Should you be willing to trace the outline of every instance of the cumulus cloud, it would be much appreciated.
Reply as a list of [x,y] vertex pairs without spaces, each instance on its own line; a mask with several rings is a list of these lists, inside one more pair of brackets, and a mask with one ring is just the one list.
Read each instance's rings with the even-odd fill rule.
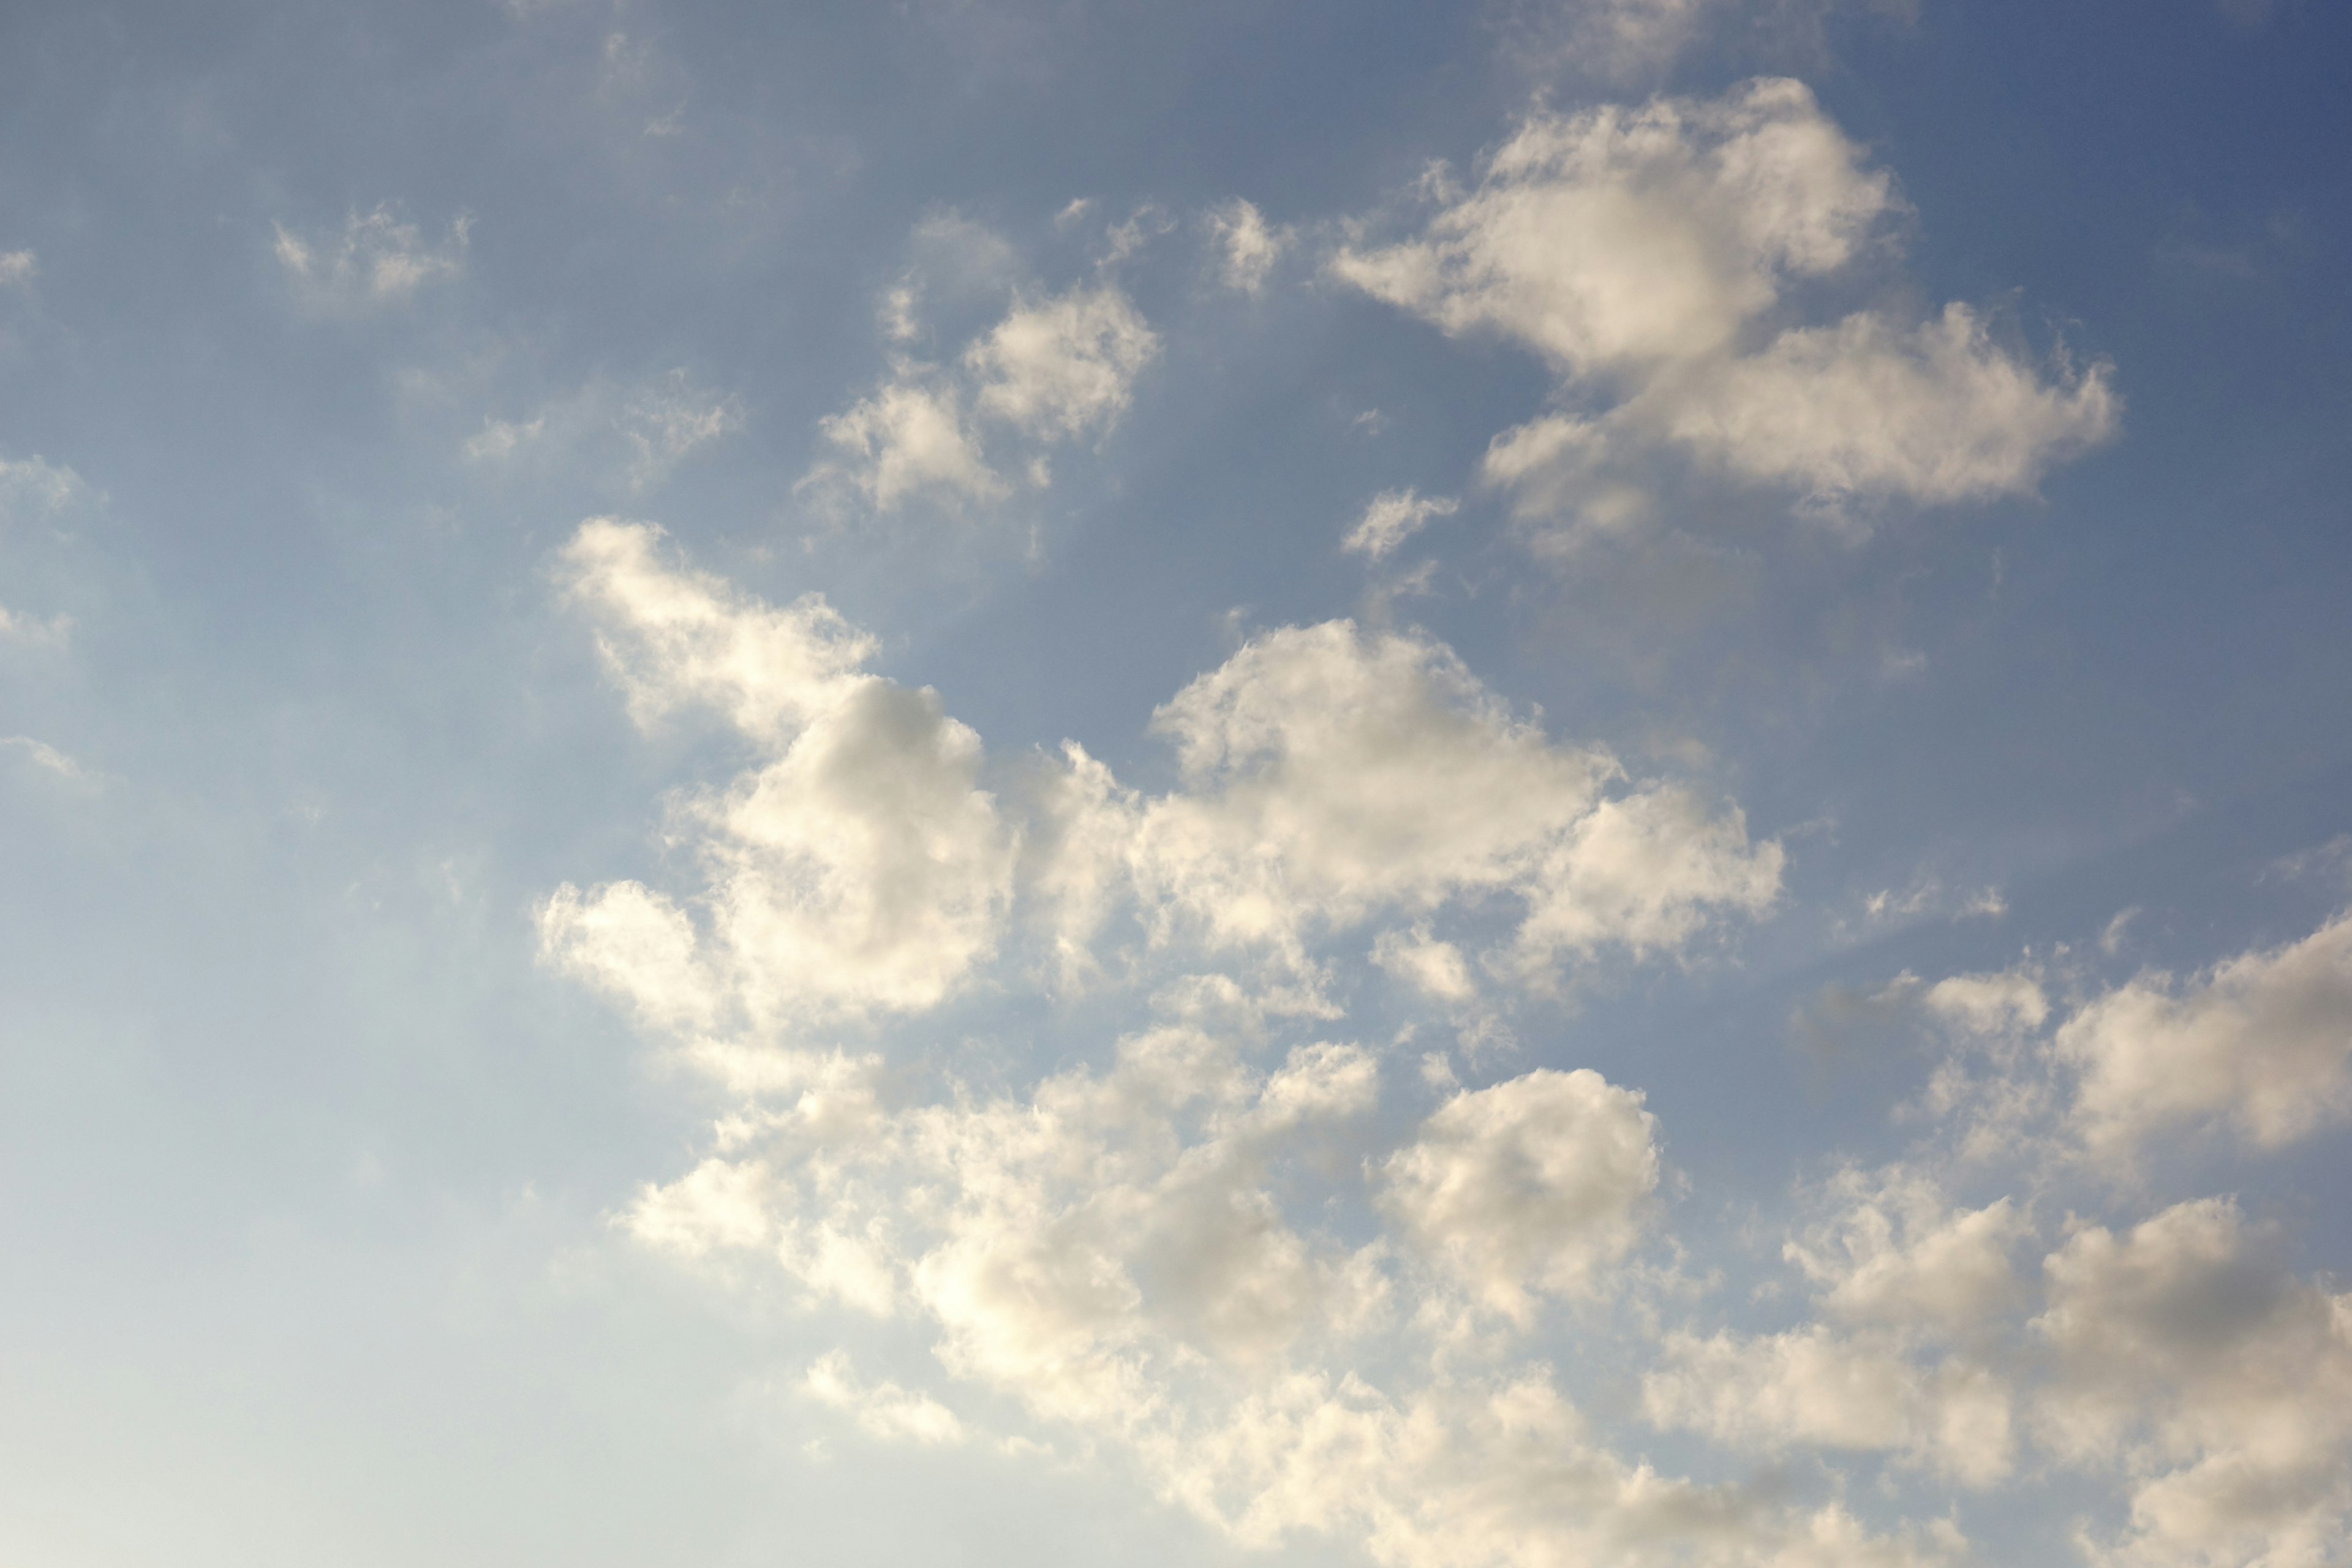
[[977,410],[1039,439],[1069,439],[1108,426],[1128,407],[1135,377],[1158,353],[1158,339],[1123,294],[1108,286],[1077,289],[1035,304],[1018,303],[996,327],[965,352],[965,363],[975,378]]
[[935,692],[905,689],[856,669],[872,647],[814,597],[780,611],[739,598],[714,578],[663,564],[652,529],[599,520],[584,526],[564,554],[572,592],[604,625],[600,646],[642,723],[688,701],[715,707],[767,752],[761,764],[721,791],[680,804],[709,881],[692,910],[634,881],[558,890],[541,910],[541,942],[552,962],[631,1001],[646,1018],[669,1026],[744,1026],[770,1034],[809,1016],[929,1006],[992,951],[1011,886],[1012,843],[990,795],[976,785],[982,756],[978,736],[945,715]]
[[1187,687],[1155,713],[1153,729],[1175,745],[1182,787],[1148,799],[1125,791],[1074,747],[1057,807],[1062,819],[1044,838],[1045,878],[1066,897],[1062,929],[1079,931],[1124,889],[1136,899],[1159,941],[1191,934],[1218,947],[1262,950],[1300,967],[1315,934],[1354,926],[1383,908],[1423,913],[1464,898],[1515,897],[1525,912],[1510,942],[1486,955],[1489,966],[1540,989],[1553,984],[1563,964],[1611,946],[1641,953],[1679,948],[1720,915],[1761,912],[1778,893],[1782,854],[1777,843],[1751,844],[1738,809],[1714,810],[1672,783],[1626,785],[1623,768],[1607,752],[1557,746],[1485,689],[1447,648],[1412,635],[1369,635],[1345,621],[1267,633]]
[[2352,1551],[2352,1296],[2333,1295],[2285,1269],[2275,1239],[2248,1223],[2230,1201],[2209,1199],[2174,1205],[2122,1234],[2096,1226],[2081,1230],[2046,1261],[2050,1307],[2034,1325],[2060,1360],[2061,1375],[2039,1409],[2046,1442],[2075,1460],[2125,1468],[2133,1476],[2129,1526],[2118,1540],[2098,1543],[2098,1560],[2121,1564],[2323,1563]]
[[1633,421],[1647,420],[1697,458],[1746,479],[1786,485],[1822,508],[1898,497],[1935,505],[2031,492],[2050,466],[2107,437],[2116,425],[2118,402],[2105,374],[2063,373],[2054,380],[1993,343],[1979,317],[1955,302],[1935,321],[1906,330],[1872,312],[1857,314],[1832,327],[1784,331],[1763,351],[1650,389],[1627,412]]
[[[1034,488],[1049,482],[1051,447],[1108,432],[1129,405],[1136,379],[1159,353],[1160,341],[1125,294],[1110,283],[1097,283],[1036,300],[1016,298],[1008,312],[947,366],[898,355],[877,390],[819,424],[835,454],[814,466],[797,489],[837,506],[846,497],[870,511],[889,514],[920,500],[950,510],[1003,501],[1014,489],[999,468],[1011,465]],[[886,334],[902,342],[920,337],[917,285],[910,280],[891,293],[885,309]]]
[[1888,499],[1936,504],[2029,492],[2052,463],[2112,433],[2118,409],[2105,367],[2037,366],[1994,342],[1977,314],[1957,304],[1923,325],[1865,310],[1832,326],[1769,328],[1793,284],[1836,274],[1891,247],[1890,221],[1903,210],[1892,182],[1794,80],[1757,80],[1715,100],[1671,99],[1571,115],[1532,114],[1484,163],[1474,188],[1430,183],[1435,207],[1415,235],[1385,246],[1347,245],[1329,262],[1337,278],[1455,334],[1491,335],[1525,345],[1555,367],[1566,395],[1618,398],[1604,415],[1548,414],[1496,437],[1480,469],[1483,480],[1507,492],[1518,515],[1580,537],[1625,530],[1641,521],[1648,498],[1633,459],[1670,447],[1738,482],[1790,489],[1818,511]]
[[2014,1462],[2011,1392],[1994,1373],[1957,1357],[1922,1366],[1888,1337],[1843,1334],[1816,1326],[1758,1338],[1671,1336],[1664,1346],[1664,1366],[1643,1381],[1644,1409],[1662,1426],[1696,1430],[1727,1446],[1777,1451],[1796,1447],[1897,1451],[1979,1488],[2007,1477]]
[[1656,1185],[1659,1170],[1654,1120],[1643,1108],[1641,1094],[1612,1086],[1592,1071],[1536,1070],[1503,1084],[1456,1097],[1426,1120],[1413,1142],[1391,1158],[1383,1171],[1382,1201],[1417,1247],[1487,1307],[1523,1321],[1532,1313],[1530,1291],[1575,1296],[1591,1289],[1596,1274],[1628,1252],[1637,1234],[1641,1205]]
[[2352,1117],[2352,916],[2341,916],[2294,945],[2239,955],[2180,987],[2160,975],[2146,975],[2090,1003],[2067,1020],[2055,1035],[2055,1053],[2080,1074],[2073,1117],[2083,1137],[2097,1151],[2120,1153],[2166,1127],[2221,1121],[2257,1147],[2279,1147]]
[[425,284],[458,274],[467,248],[470,219],[458,216],[438,246],[427,243],[417,225],[404,218],[392,205],[385,203],[364,214],[352,210],[339,234],[306,236],[275,225],[273,248],[297,303],[305,313],[324,316],[354,316],[404,302]]
[[1343,248],[1331,261],[1339,278],[1456,333],[1483,332],[1524,342],[1570,374],[1693,360],[1727,349],[1740,326],[1775,302],[1784,279],[1828,273],[1852,259],[1895,203],[1891,177],[1865,167],[1864,152],[1826,118],[1801,83],[1757,81],[1719,100],[1659,100],[1638,110],[1612,106],[1570,117],[1532,115],[1486,161],[1476,189],[1446,192],[1419,237],[1381,248]]
[[[1559,1303],[1615,1296],[1634,1268],[1664,1163],[1643,1096],[1591,1072],[1539,1068],[1444,1097],[1392,1133],[1382,1056],[1349,1040],[1285,1036],[1302,1011],[1258,965],[1266,954],[1311,972],[1310,938],[1380,920],[1376,952],[1444,1002],[1563,948],[1674,949],[1705,919],[1761,907],[1778,887],[1779,850],[1664,785],[1630,785],[1612,758],[1557,744],[1491,695],[1440,644],[1338,624],[1268,633],[1177,694],[1153,721],[1177,753],[1177,787],[1145,795],[1073,746],[999,797],[975,738],[920,692],[868,673],[873,644],[814,596],[776,607],[670,559],[652,527],[594,520],[563,552],[561,574],[640,725],[713,711],[753,749],[751,766],[724,788],[677,797],[667,831],[701,879],[684,892],[625,881],[556,889],[539,913],[546,960],[626,1005],[647,1033],[738,1096],[690,1169],[644,1187],[618,1219],[629,1236],[721,1283],[761,1277],[809,1310],[877,1318],[930,1338],[934,1379],[863,1380],[840,1352],[811,1364],[799,1389],[877,1440],[940,1445],[985,1439],[942,1386],[985,1388],[995,1408],[1119,1449],[1159,1492],[1248,1544],[1324,1534],[1408,1568],[1538,1563],[1604,1549],[1624,1563],[1930,1563],[1949,1541],[1871,1531],[1843,1510],[1672,1479],[1617,1456],[1522,1347]],[[1037,1078],[1010,1081],[834,1045],[867,1021],[933,1008],[965,987],[1037,983],[1003,955],[1026,907],[1080,955],[1112,908],[1130,908],[1177,973],[1156,968],[1149,1021]],[[1512,899],[1546,927],[1474,958],[1430,923],[1461,896]]]
[[1424,498],[1410,488],[1379,493],[1343,542],[1343,548],[1377,561],[1383,560],[1434,518],[1453,515],[1459,504],[1452,498]]
[[[1293,1047],[1271,1068],[1251,1066],[1235,1037],[1180,1023],[1123,1037],[1107,1067],[1066,1068],[1015,1094],[963,1089],[891,1113],[852,1075],[721,1124],[730,1152],[642,1194],[625,1221],[643,1240],[704,1265],[718,1254],[779,1266],[817,1300],[929,1325],[940,1372],[1006,1395],[1038,1419],[1124,1448],[1159,1492],[1247,1546],[1272,1547],[1304,1534],[1358,1543],[1398,1568],[1544,1563],[1606,1551],[1610,1561],[1637,1563],[1924,1563],[1945,1559],[1950,1534],[1874,1535],[1840,1507],[1795,1508],[1757,1490],[1678,1480],[1614,1455],[1535,1363],[1465,1377],[1439,1371],[1437,1348],[1399,1310],[1419,1291],[1591,1290],[1630,1245],[1637,1206],[1657,1176],[1653,1126],[1638,1098],[1590,1074],[1538,1073],[1453,1100],[1378,1171],[1382,1193],[1417,1218],[1398,1240],[1351,1241],[1293,1220],[1276,1194],[1318,1170],[1345,1184],[1351,1167],[1300,1158],[1324,1139],[1365,1123],[1380,1095],[1377,1062],[1359,1047],[1328,1042]],[[812,1366],[802,1388],[880,1440],[943,1444],[979,1436],[938,1396],[895,1383],[866,1384],[836,1352]],[[860,1296],[824,1284],[824,1255],[836,1239],[860,1247],[888,1286]],[[1398,1361],[1375,1350],[1402,1332],[1422,1342]]]
[[22,285],[30,281],[38,272],[37,257],[29,248],[0,253],[0,286]]
[[928,495],[951,503],[993,501],[1011,494],[1009,486],[984,460],[977,434],[969,426],[960,389],[920,367],[902,366],[881,387],[841,414],[825,416],[819,428],[842,457],[814,470],[803,485],[846,482],[876,511],[893,512],[912,498]]
[[1849,1168],[1827,1184],[1823,1213],[1787,1241],[1782,1252],[1813,1287],[1816,1321],[1778,1334],[1679,1333],[1667,1338],[1662,1366],[1644,1380],[1645,1411],[1657,1425],[1701,1431],[1727,1445],[1771,1451],[1802,1447],[1893,1452],[1977,1488],[1993,1485],[2011,1473],[2016,1449],[2013,1389],[1986,1359],[2028,1302],[2013,1258],[2035,1233],[2024,1208],[2007,1197],[1975,1209],[1954,1208],[1926,1173],[1899,1167],[1870,1173]]

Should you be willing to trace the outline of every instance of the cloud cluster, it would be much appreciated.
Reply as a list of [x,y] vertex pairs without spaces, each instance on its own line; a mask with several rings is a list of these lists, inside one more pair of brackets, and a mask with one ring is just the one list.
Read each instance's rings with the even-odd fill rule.
[[[1951,1040],[1950,1054],[1914,1112],[1930,1123],[1911,1163],[1840,1174],[1783,1249],[1812,1297],[1802,1321],[1776,1332],[1683,1330],[1668,1334],[1643,1387],[1650,1419],[1748,1450],[1876,1452],[1979,1489],[2004,1482],[2026,1463],[2107,1482],[2121,1492],[2115,1528],[2083,1528],[2077,1542],[2092,1563],[2147,1568],[2334,1563],[2352,1546],[2352,1299],[2293,1271],[2276,1229],[2249,1221],[2233,1199],[2206,1197],[2105,1222],[2080,1213],[2136,1195],[2160,1139],[2203,1131],[2257,1156],[2346,1120],[2352,1036],[2344,917],[2295,943],[2240,954],[2186,982],[2148,974],[2057,1006],[2040,974],[2022,970],[1923,982],[1906,975],[1881,994],[1885,1008],[1916,1007]],[[1975,1206],[1950,1201],[1950,1186],[1994,1175],[2009,1191]],[[2062,1190],[2079,1173],[2062,1220],[2035,1194]]]
[[1486,334],[1525,344],[1557,370],[1561,408],[1496,436],[1481,468],[1481,479],[1508,495],[1516,514],[1563,542],[1635,527],[1650,506],[1642,464],[1661,450],[1741,483],[1775,486],[1827,516],[1895,499],[1933,504],[2030,492],[2052,463],[2111,434],[2118,411],[2105,366],[2035,365],[1997,342],[1979,313],[1957,302],[1926,323],[1868,309],[1815,327],[1782,321],[1792,289],[1893,252],[1890,221],[1902,210],[1892,182],[1794,80],[1761,79],[1716,100],[1666,99],[1570,115],[1533,113],[1483,163],[1475,187],[1427,182],[1433,208],[1413,235],[1388,245],[1343,247],[1329,263],[1339,279],[1457,334]]
[[1466,900],[1512,900],[1522,918],[1481,965],[1498,979],[1546,989],[1573,963],[1612,946],[1641,954],[1678,951],[1720,916],[1762,910],[1779,891],[1780,847],[1751,844],[1738,809],[1716,810],[1675,783],[1628,784],[1613,757],[1559,746],[1506,709],[1442,646],[1411,635],[1367,635],[1348,622],[1269,632],[1169,700],[1152,721],[1177,752],[1181,786],[1152,796],[1128,788],[1076,745],[991,789],[980,737],[945,713],[940,698],[862,671],[874,645],[814,596],[778,610],[662,559],[654,529],[600,519],[583,526],[562,556],[568,590],[598,620],[601,650],[641,725],[688,706],[715,710],[760,751],[760,763],[724,788],[678,800],[671,832],[692,848],[705,884],[688,903],[632,880],[557,891],[541,912],[541,938],[554,961],[623,998],[656,1026],[774,1041],[814,1020],[928,1009],[992,957],[1014,923],[1049,934],[1066,982],[1100,973],[1106,923],[1128,911],[1150,952],[1200,950],[1273,965],[1292,981],[1293,1006],[1321,1008],[1317,944],[1389,912],[1424,917]]
[[[726,1279],[762,1272],[811,1310],[927,1334],[931,1358],[869,1377],[831,1351],[796,1385],[873,1442],[1110,1445],[1161,1495],[1252,1546],[1330,1536],[1402,1568],[1551,1563],[1930,1563],[1966,1553],[1950,1517],[1871,1523],[1839,1502],[1662,1476],[1573,1403],[1536,1348],[1567,1314],[1612,1321],[1645,1420],[1735,1455],[1885,1463],[1898,1482],[1980,1496],[2049,1469],[2116,1489],[2117,1521],[2082,1537],[2093,1558],[2116,1564],[2319,1563],[2352,1543],[2352,1304],[2290,1270],[2274,1235],[2213,1198],[2113,1218],[2073,1216],[2120,1192],[2158,1134],[2204,1130],[2259,1153],[2352,1116],[2352,922],[2179,980],[2154,973],[2056,999],[2041,968],[1895,981],[1871,1005],[1927,1020],[1948,1049],[1913,1114],[1927,1125],[1911,1158],[1824,1183],[1780,1249],[1802,1310],[1781,1323],[1727,1322],[1659,1269],[1664,1133],[1640,1091],[1588,1070],[1527,1069],[1467,1086],[1331,1029],[1362,963],[1386,971],[1442,1016],[1496,986],[1520,994],[1603,954],[1683,954],[1711,923],[1767,907],[1779,889],[1780,850],[1675,784],[1633,783],[1607,753],[1563,746],[1496,699],[1440,644],[1339,622],[1266,632],[1175,694],[1151,720],[1175,755],[1172,788],[1137,791],[1079,749],[995,764],[937,698],[868,672],[875,644],[814,596],[779,608],[667,558],[655,529],[593,521],[563,552],[563,577],[640,724],[696,708],[720,715],[754,755],[731,784],[675,798],[668,831],[699,877],[682,893],[627,881],[556,890],[541,910],[545,952],[737,1095],[698,1164],[644,1188],[622,1222],[641,1243]],[[872,1021],[927,1013],[982,985],[1135,987],[1145,1020],[1080,1059],[1011,1082],[898,1059]],[[2095,1183],[2062,1206],[2047,1194],[2084,1172]]]
[[[1442,645],[1339,623],[1266,633],[1178,693],[1152,719],[1175,752],[1177,785],[1157,795],[1129,789],[1079,749],[997,770],[936,698],[866,672],[874,644],[814,596],[778,608],[667,558],[655,529],[595,520],[563,552],[562,573],[636,721],[651,726],[688,707],[720,714],[755,757],[725,788],[677,798],[668,830],[700,878],[683,896],[629,880],[556,890],[540,912],[547,961],[622,1001],[646,1029],[740,1096],[694,1169],[643,1190],[623,1222],[643,1244],[722,1274],[771,1270],[812,1309],[926,1328],[934,1368],[866,1379],[841,1352],[819,1357],[799,1387],[873,1439],[943,1446],[985,1436],[955,1391],[976,1386],[1010,1400],[1044,1431],[1116,1443],[1158,1491],[1248,1543],[1333,1534],[1406,1568],[1548,1561],[1602,1549],[1629,1563],[1938,1562],[1949,1541],[1874,1532],[1837,1505],[1800,1506],[1745,1487],[1678,1481],[1616,1455],[1526,1348],[1559,1304],[1598,1310],[1622,1295],[1663,1176],[1658,1125],[1638,1094],[1591,1072],[1537,1069],[1468,1089],[1394,1074],[1383,1054],[1345,1038],[1297,1037],[1285,1018],[1329,1016],[1324,946],[1370,925],[1392,956],[1451,954],[1453,984],[1539,983],[1578,953],[1679,953],[1709,922],[1764,907],[1778,891],[1780,852],[1673,784],[1629,783],[1613,758],[1558,744],[1486,690]],[[1126,920],[1153,1018],[1087,1060],[1012,1085],[909,1076],[912,1065],[827,1044],[865,1019],[929,1011],[964,987],[1039,984],[1013,951],[1034,935],[1090,984],[1129,984],[1101,945]],[[1475,958],[1429,927],[1463,901],[1517,910]]]

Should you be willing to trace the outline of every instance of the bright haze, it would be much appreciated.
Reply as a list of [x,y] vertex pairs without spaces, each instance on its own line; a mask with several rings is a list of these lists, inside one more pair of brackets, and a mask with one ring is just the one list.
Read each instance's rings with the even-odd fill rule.
[[2328,1568],[2352,1552],[2352,9],[2328,0],[929,0],[838,5],[623,0],[21,1],[0,15],[0,1562],[35,1568]]

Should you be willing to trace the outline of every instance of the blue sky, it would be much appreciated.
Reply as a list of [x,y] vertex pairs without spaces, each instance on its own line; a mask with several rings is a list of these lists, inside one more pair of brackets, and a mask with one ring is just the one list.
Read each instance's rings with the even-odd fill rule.
[[427,5],[17,6],[0,31],[0,1558],[44,1563],[865,1563],[2326,1564],[2352,1552],[2352,1233],[2340,1206],[2352,1110],[2352,544],[2345,13],[2315,0],[2041,6],[1950,0],[1498,0],[1467,5],[678,6],[642,0],[459,0]]

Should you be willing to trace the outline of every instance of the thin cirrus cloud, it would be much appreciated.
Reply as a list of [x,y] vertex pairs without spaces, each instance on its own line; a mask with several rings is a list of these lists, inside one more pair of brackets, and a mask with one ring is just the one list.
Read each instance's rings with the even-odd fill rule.
[[2106,366],[2035,365],[1998,343],[1979,313],[1957,301],[1923,323],[1867,309],[1816,327],[1776,322],[1793,284],[1837,278],[1893,251],[1888,224],[1902,211],[1891,174],[1873,167],[1801,83],[1767,79],[1713,100],[1666,99],[1567,115],[1533,113],[1483,163],[1475,186],[1463,188],[1441,174],[1423,183],[1431,210],[1416,232],[1387,245],[1349,244],[1328,263],[1338,279],[1457,334],[1492,335],[1526,345],[1556,370],[1564,396],[1620,391],[1605,413],[1549,412],[1496,436],[1479,471],[1538,537],[1559,546],[1642,527],[1654,507],[1643,465],[1667,451],[1731,482],[1780,489],[1816,514],[1846,521],[1882,502],[1947,503],[2030,492],[2049,466],[2112,435],[2120,409]]
[[459,275],[468,248],[470,219],[462,216],[452,221],[446,235],[438,243],[428,241],[420,227],[388,202],[363,213],[352,209],[339,230],[307,234],[275,225],[273,248],[297,307],[308,316],[358,317],[404,303],[426,285]]
[[459,448],[467,461],[486,472],[572,468],[593,472],[604,465],[614,488],[635,495],[657,488],[683,464],[704,458],[719,444],[746,428],[747,415],[738,395],[709,387],[683,366],[632,384],[597,378],[541,406],[526,419],[488,416]]

